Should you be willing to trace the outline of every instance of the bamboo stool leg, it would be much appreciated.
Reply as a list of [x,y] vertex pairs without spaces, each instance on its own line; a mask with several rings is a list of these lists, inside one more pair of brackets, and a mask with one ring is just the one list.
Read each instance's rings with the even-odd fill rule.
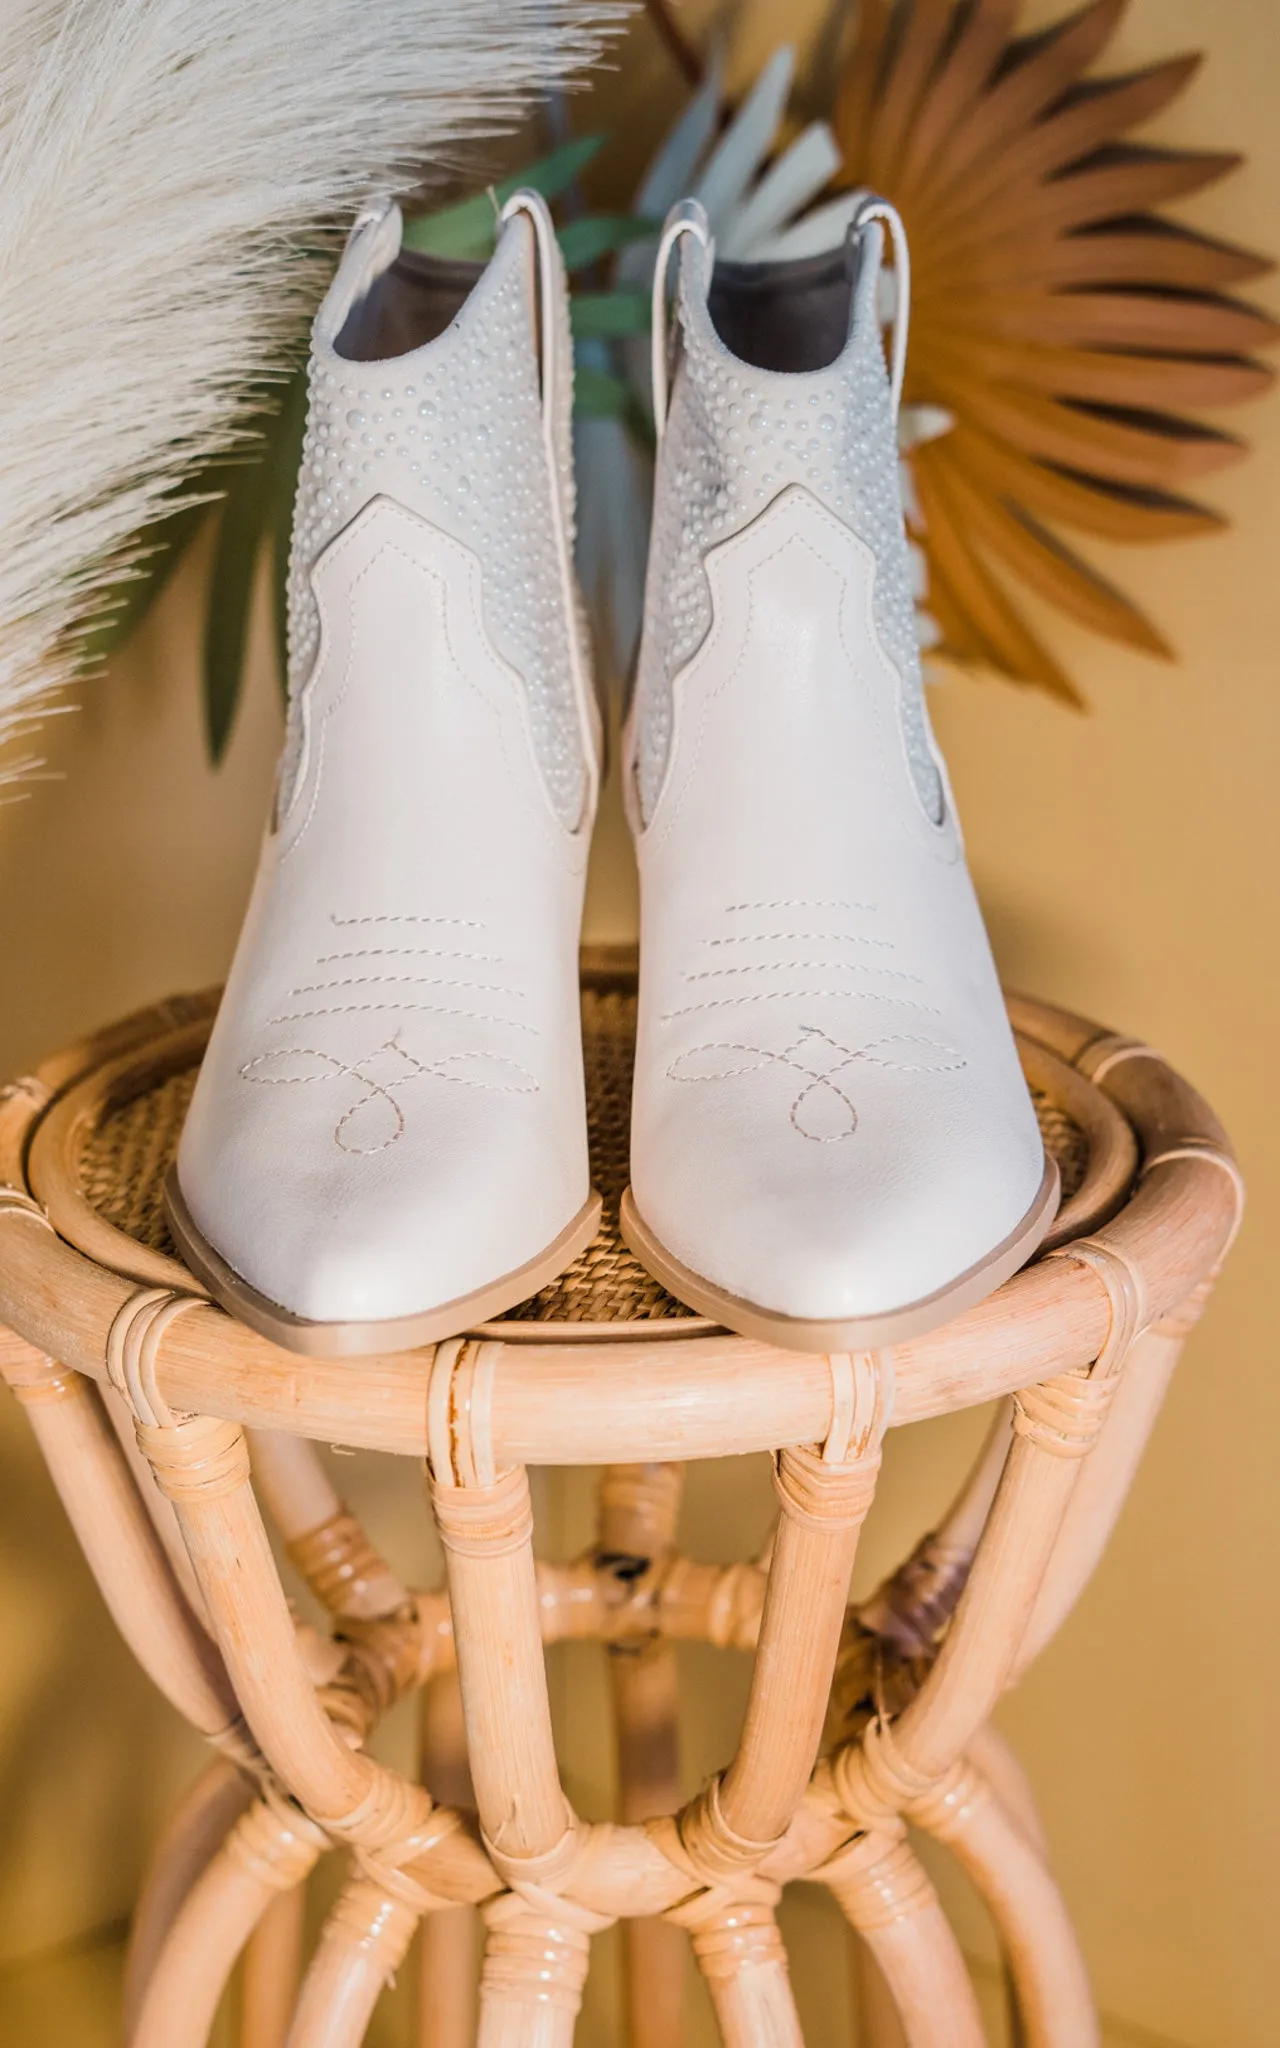
[[[340,1833],[353,1813],[364,1815],[380,1793],[393,1800],[395,1780],[342,1738],[329,1719],[308,1674],[250,1484],[247,1446],[240,1427],[208,1418],[190,1417],[185,1420],[138,1424],[139,1440],[176,1510],[220,1645],[248,1720],[271,1767],[310,1814]],[[358,1702],[349,1702],[360,1735]]]
[[966,1750],[966,1757],[999,1801],[1006,1814],[1046,1862],[1049,1858],[1049,1846],[1031,1782],[1017,1752],[993,1722],[988,1722],[974,1734]]
[[[677,1810],[680,1795],[677,1715],[678,1689],[675,1645],[656,1637],[650,1640],[609,1644],[607,1655],[617,1743],[620,1819],[625,1823],[640,1823]],[[630,1575],[668,1557],[674,1547],[683,1471],[678,1465],[608,1466],[600,1480],[599,1567]],[[660,1917],[637,1917],[624,1922],[627,2033],[630,2048],[670,2048],[682,2038],[686,1941],[681,1929]]]
[[[676,1733],[678,1682],[675,1648],[670,1643],[654,1642],[638,1646],[610,1645],[609,1672],[613,1697],[619,1774],[619,1818],[625,1823],[637,1823],[675,1810],[680,1796]],[[624,1922],[627,2034],[629,2048],[667,2048],[682,2038],[685,1969],[688,1944],[680,1928],[659,1917],[635,1917]]]
[[471,1770],[482,1828],[492,1854],[517,1866],[529,1862],[533,1881],[546,1879],[545,1860],[555,1850],[572,1847],[573,1821],[558,1776],[538,1610],[532,1543],[532,1510],[525,1468],[515,1466],[488,1485],[463,1486],[431,1481],[431,1499],[445,1550]]
[[203,2048],[236,1958],[273,1899],[301,1884],[327,1844],[324,1834],[283,1802],[271,1796],[257,1801],[241,1818],[188,1895],[171,1928],[144,1992],[140,2012],[127,2048]]
[[929,1878],[909,1848],[899,1822],[896,1832],[863,1834],[813,1874],[828,1885],[880,1970],[897,2012],[900,2034],[907,2048],[985,2048],[985,2035],[969,1975],[952,1929]]
[[533,1552],[533,1518],[527,1475],[522,1465],[494,1471],[488,1407],[491,1367],[502,1346],[463,1342],[438,1346],[428,1394],[429,1493],[445,1554],[470,1764],[484,1844],[494,1867],[513,1891],[487,1907],[479,2040],[483,2048],[568,2048],[585,1978],[590,1935],[611,1922],[561,1898],[557,1891],[578,1861],[584,1837],[561,1786],[554,1745]]
[[288,1544],[342,1513],[344,1505],[314,1445],[306,1439],[275,1430],[250,1428],[246,1431],[255,1486],[265,1509]]
[[432,1474],[431,1497],[446,1555],[468,1749],[483,1838],[496,1869],[516,1889],[484,1910],[487,1934],[481,1978],[479,2048],[569,2048],[586,1974],[590,1934],[610,1923],[558,1898],[551,1887],[568,1874],[577,1855],[577,1825],[561,1786],[555,1754],[538,1611],[528,1480],[523,1467],[514,1467],[486,1485],[442,1485]]
[[0,1350],[0,1369],[24,1408],[63,1505],[110,1614],[137,1661],[167,1699],[201,1732],[231,1753],[244,1753],[238,1705],[221,1660],[187,1605],[94,1386],[7,1334]]
[[1027,2048],[1098,2048],[1098,2023],[1085,1965],[1061,1895],[1043,1858],[969,1764],[961,1764],[937,1790],[908,1809],[909,1819],[948,1845],[974,1883],[993,1917],[1011,1972],[1017,2012]]
[[873,1950],[851,1925],[848,1932],[853,1980],[857,2048],[906,2048],[906,2039],[896,2001]]
[[[464,1905],[429,1914],[422,1920],[418,1951],[418,2048],[470,2048],[475,2036],[478,2010],[479,1926],[475,1908]],[[448,1672],[427,1684],[422,1697],[423,1781],[433,1798],[456,1808],[473,1805],[460,1691],[456,1673]]]
[[1017,1659],[1016,1681],[1064,1622],[1091,1577],[1108,1544],[1160,1410],[1186,1337],[1181,1325],[1171,1331],[1157,1327],[1146,1331],[1134,1341],[1098,1441],[1088,1456],[1064,1518],[1060,1540],[1052,1555]]
[[[859,1741],[835,1753],[832,1769],[837,1792],[847,1812],[864,1827],[882,1828],[915,1802],[926,1798],[989,1715],[1012,1667],[1079,1467],[1079,1456],[1062,1455],[1061,1444],[1016,1434],[996,1498],[950,1632],[923,1686],[894,1724],[873,1720]],[[911,2048],[951,2041],[960,2008],[955,2005],[963,1964],[931,1887],[927,1899],[885,1922],[875,1898],[859,1883],[852,1888],[832,1885],[852,1922],[873,1949],[896,1999]],[[1072,1388],[1034,1390],[1040,1400],[1019,1396],[1019,1420],[1056,1433],[1060,1407],[1086,1438],[1102,1421],[1096,1388],[1078,1380]],[[956,2042],[983,2039],[970,1991],[972,2033],[954,2032]],[[895,1853],[898,1862],[909,1853],[901,1843]]]
[[693,1948],[712,2000],[724,2048],[804,2048],[785,1952],[771,1903],[732,1903],[700,1916],[693,1932]]
[[[1132,1344],[1108,1414],[1071,1498],[1021,1645],[1012,1678],[1015,1683],[1069,1615],[1106,1548],[1155,1423],[1186,1338],[1208,1299],[1209,1285],[1201,1285],[1180,1314],[1142,1333]],[[1047,1846],[1031,1788],[1015,1754],[991,1723],[976,1733],[968,1747],[969,1758],[997,1794],[1006,1816],[1018,1825],[1027,1841],[1047,1860]],[[1026,2007],[1019,1970],[1009,1956],[1010,1988],[1018,2046],[1038,2040],[1036,2014]],[[1075,1946],[1075,1935],[1055,1891],[1041,1918],[1046,1930],[1055,1929],[1058,1947]],[[1076,1958],[1085,1998],[1090,1998],[1082,1964]]]
[[132,1413],[127,1402],[114,1386],[106,1385],[99,1390],[105,1410],[135,1481],[141,1499],[151,1520],[186,1602],[204,1629],[209,1632],[208,1618],[172,1507],[160,1491],[150,1469],[137,1444]]
[[751,1875],[783,1837],[798,1811],[817,1757],[844,1625],[850,1579],[861,1528],[873,1497],[887,1412],[885,1363],[870,1354],[832,1356],[833,1428],[824,1446],[784,1448],[775,1459],[775,1481],[781,1512],[771,1554],[759,1640],[742,1736],[732,1764],[680,1816],[675,1827],[655,1831],[672,1859],[707,1888],[706,1896],[668,1915],[694,1932],[694,1951],[706,1977],[725,2040],[735,2048],[760,2041],[799,2042],[799,2026],[771,1894],[762,1897]]
[[924,1795],[949,1770],[987,1719],[1015,1669],[1028,1626],[1085,1459],[1099,1438],[1131,1342],[1141,1321],[1141,1289],[1129,1263],[1098,1242],[1072,1245],[1069,1256],[1096,1265],[1112,1301],[1112,1331],[1092,1373],[1066,1375],[1020,1392],[1015,1398],[1014,1434],[997,1491],[953,1623],[924,1684],[889,1730],[874,1722],[858,1748],[845,1750],[836,1758],[837,1787],[854,1817],[876,1818]]
[[[1016,1395],[1013,1440],[967,1582],[940,1653],[922,1686],[894,1724],[876,1719],[858,1742],[845,1745],[831,1760],[834,1787],[848,1815],[873,1831],[930,1798],[988,1717],[1014,1669],[1086,1456],[1099,1438],[1121,1370],[1144,1313],[1141,1281],[1128,1261],[1099,1238],[1073,1244],[1065,1255],[1092,1266],[1104,1283],[1111,1305],[1111,1330],[1092,1373],[1064,1375]],[[934,2024],[945,2024],[939,1993]],[[903,1988],[886,1964],[895,1996]]]
[[[778,1453],[774,1482],[782,1511],[772,1551],[759,1642],[742,1735],[737,1752],[711,1802],[704,1800],[680,1832],[692,1850],[695,1831],[706,1830],[737,1859],[737,1842],[752,1844],[755,1860],[784,1833],[793,1818],[816,1760],[838,1655],[858,1541],[879,1473],[883,1415],[875,1366],[871,1363],[862,1387],[851,1393],[852,1441],[821,1451],[798,1446]],[[854,1413],[854,1403],[872,1412]]]
[[680,1816],[679,1835],[685,1853],[708,1884],[729,1883],[737,1872],[756,1868],[790,1826],[811,1777],[826,1718],[847,1609],[849,1583],[861,1529],[874,1494],[888,1409],[888,1365],[872,1353],[831,1357],[834,1425],[825,1446],[783,1448],[775,1458],[775,1487],[782,1510],[772,1548],[758,1645],[742,1735],[731,1766]]
[[344,1887],[329,1916],[301,1992],[285,2048],[361,2048],[377,2000],[406,1953],[419,1917],[411,1905],[384,1892],[375,1881],[357,1875]]
[[410,1602],[412,1596],[371,1543],[338,1494],[311,1443],[276,1431],[247,1431],[255,1489],[287,1546],[288,1554],[328,1613],[341,1620],[366,1621],[393,1616]]
[[856,1617],[861,1628],[909,1656],[927,1655],[954,1613],[1000,1482],[1013,1430],[1012,1401],[999,1403],[986,1439],[974,1466],[936,1529],[923,1537],[908,1558],[858,1607]]
[[138,1422],[138,1437],[166,1494],[173,1501],[224,1659],[261,1753],[281,1783],[328,1834],[358,1846],[370,1866],[381,1861],[410,1878],[419,1857],[430,1864],[432,1881],[450,1898],[484,1898],[494,1890],[493,1874],[481,1848],[451,1813],[435,1814],[429,1793],[378,1764],[357,1747],[391,1691],[375,1695],[356,1680],[372,1681],[383,1667],[355,1662],[351,1684],[330,1684],[318,1696],[307,1668],[250,1483],[248,1450],[240,1427],[211,1418],[189,1417]]
[[482,1909],[487,1931],[481,1985],[481,2004],[477,2048],[571,2048],[588,1966],[590,1934],[603,1930],[610,1922],[547,1892],[540,1900],[510,1892]]
[[443,1909],[422,1921],[418,1953],[418,2048],[470,2048],[476,2034],[478,2011],[479,1945],[477,1911],[470,1904]]
[[254,1800],[252,1784],[228,1761],[216,1758],[201,1774],[172,1815],[152,1855],[132,1918],[125,1968],[122,2001],[124,2038],[132,2037],[143,1994],[161,1949],[187,1896],[223,1844],[230,1829]]
[[249,1938],[242,1961],[237,2048],[285,2048],[300,1983],[306,1900],[306,1886],[301,1883],[271,1901]]

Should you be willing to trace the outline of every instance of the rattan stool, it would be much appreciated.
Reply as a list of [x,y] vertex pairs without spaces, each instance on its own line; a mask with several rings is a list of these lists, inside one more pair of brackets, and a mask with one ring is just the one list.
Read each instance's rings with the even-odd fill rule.
[[[864,1976],[864,2042],[976,2048],[983,2030],[957,1943],[907,1836],[907,1823],[947,1840],[992,1909],[1008,1958],[1023,2040],[1034,2048],[1087,2048],[1097,2031],[1085,1975],[1019,1766],[988,1724],[992,1706],[1056,1630],[1106,1544],[1177,1356],[1239,1222],[1240,1177],[1213,1114],[1155,1053],[1056,1009],[1020,1000],[1011,1007],[1046,1138],[1062,1167],[1064,1203],[1043,1255],[984,1304],[926,1338],[880,1354],[798,1356],[735,1337],[691,1316],[635,1266],[616,1233],[626,1154],[634,978],[624,960],[584,965],[584,1016],[597,1182],[607,1199],[600,1239],[559,1282],[498,1324],[412,1354],[328,1364],[280,1352],[204,1299],[167,1244],[160,1193],[215,1002],[184,997],[126,1021],[8,1088],[0,1102],[0,1352],[112,1614],[148,1674],[219,1753],[160,1843],[136,1917],[125,2001],[131,2048],[199,2048],[238,1953],[249,1943],[241,2027],[248,2048],[352,2048],[424,1915],[423,2044],[460,2048],[476,2034],[467,1915],[486,1925],[477,2035],[484,2048],[560,2048],[571,2041],[592,1934],[626,1919],[633,2048],[667,2048],[678,2039],[682,1948],[691,1939],[728,2048],[790,2048],[801,2039],[774,1910],[783,1884],[802,1877],[829,1886],[875,1965]],[[988,1445],[947,1519],[868,1602],[848,1607],[850,1572],[888,1428],[1006,1395]],[[339,1501],[309,1439],[426,1457],[430,1499],[447,1560],[447,1591],[405,1587]],[[553,1745],[542,1645],[570,1635],[609,1645],[623,1807],[617,1824],[586,1824],[567,1805]],[[674,1547],[682,1461],[764,1450],[773,1454],[779,1517],[766,1557],[721,1567],[692,1563]],[[681,1812],[675,1785],[675,1640],[755,1648],[753,1680],[737,1755]],[[535,1560],[527,1466],[600,1464],[598,1545],[571,1566]],[[449,1806],[369,1757],[363,1743],[380,1713],[425,1687],[436,1790],[474,1786]],[[310,1868],[331,1848],[347,1853],[350,1874],[300,1984],[296,1901]],[[295,1624],[269,1547],[264,1512],[335,1624],[330,1636]]]

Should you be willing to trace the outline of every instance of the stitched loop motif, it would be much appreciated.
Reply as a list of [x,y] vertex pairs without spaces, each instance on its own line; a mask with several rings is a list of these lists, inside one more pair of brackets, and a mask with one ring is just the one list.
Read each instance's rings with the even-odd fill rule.
[[803,1026],[797,1039],[780,1051],[738,1042],[712,1042],[683,1051],[667,1069],[668,1078],[680,1082],[726,1081],[776,1066],[790,1071],[803,1081],[790,1106],[789,1119],[799,1136],[820,1144],[839,1142],[855,1136],[858,1125],[857,1107],[842,1082],[848,1070],[859,1062],[911,1073],[949,1073],[963,1068],[967,1062],[954,1049],[915,1034],[893,1034],[852,1049],[815,1026]]
[[404,1137],[408,1123],[399,1095],[409,1085],[431,1078],[494,1092],[526,1094],[538,1093],[538,1081],[519,1062],[485,1051],[455,1052],[424,1062],[400,1044],[398,1031],[368,1054],[350,1062],[313,1047],[291,1046],[260,1055],[240,1068],[242,1079],[262,1085],[304,1085],[316,1082],[351,1081],[356,1098],[339,1118],[333,1133],[335,1145],[352,1155],[365,1156],[384,1151]]

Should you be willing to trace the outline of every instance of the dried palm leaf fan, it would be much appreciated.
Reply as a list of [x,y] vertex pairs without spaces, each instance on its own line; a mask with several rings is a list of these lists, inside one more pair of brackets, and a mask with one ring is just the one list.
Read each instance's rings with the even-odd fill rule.
[[956,427],[912,455],[921,534],[930,563],[929,607],[943,631],[943,652],[1078,703],[1076,688],[1006,594],[1001,570],[1095,631],[1155,655],[1172,652],[1156,625],[1058,536],[1059,525],[1114,541],[1153,541],[1206,533],[1225,522],[1182,492],[1247,451],[1237,438],[1183,414],[1256,397],[1272,380],[1253,352],[1280,339],[1277,324],[1226,291],[1271,269],[1267,260],[1185,228],[1149,209],[1206,188],[1239,164],[1236,154],[1143,147],[1121,139],[1183,93],[1201,60],[1186,55],[1126,76],[1089,76],[1125,13],[1126,0],[1095,0],[1042,33],[1016,39],[1017,0],[864,0],[833,118],[844,160],[841,183],[881,190],[903,213],[913,250],[913,316],[908,398],[946,408]]

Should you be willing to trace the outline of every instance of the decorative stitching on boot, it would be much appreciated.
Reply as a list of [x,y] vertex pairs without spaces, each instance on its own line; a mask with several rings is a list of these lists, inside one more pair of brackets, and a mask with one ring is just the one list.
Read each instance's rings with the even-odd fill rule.
[[808,972],[855,972],[880,976],[923,986],[922,977],[903,970],[896,970],[856,961],[817,960],[813,961],[754,961],[723,967],[686,972],[681,978],[688,983],[748,974],[777,972],[795,969]]
[[[430,1062],[418,1060],[393,1037],[356,1061],[344,1061],[315,1047],[293,1046],[260,1055],[241,1066],[241,1077],[258,1085],[293,1086],[348,1078],[364,1086],[366,1093],[346,1109],[332,1133],[339,1148],[353,1155],[368,1156],[387,1149],[403,1137],[408,1124],[398,1093],[412,1082],[425,1078],[434,1078],[491,1092],[528,1095],[540,1092],[537,1079],[516,1061],[487,1051],[455,1052]],[[351,1143],[351,1127],[358,1122],[365,1124],[389,1110],[392,1126],[376,1144]],[[520,1076],[519,1082],[504,1081],[473,1073],[449,1071],[454,1066],[484,1061]],[[321,1064],[314,1072],[273,1073],[254,1070],[292,1060],[315,1060]],[[381,1079],[370,1069],[385,1053],[403,1062],[408,1071]]]
[[[780,1051],[736,1042],[711,1042],[680,1053],[667,1069],[667,1078],[680,1083],[722,1081],[759,1071],[768,1066],[781,1066],[805,1078],[807,1085],[799,1090],[791,1104],[788,1118],[799,1135],[814,1143],[835,1143],[854,1137],[858,1126],[857,1106],[837,1078],[859,1061],[908,1073],[957,1071],[968,1064],[955,1049],[912,1034],[893,1034],[858,1048],[849,1048],[816,1026],[803,1026],[797,1039]],[[742,1054],[747,1064],[708,1071],[682,1072],[678,1069],[706,1054]],[[905,1060],[885,1055],[884,1048],[898,1045],[919,1047],[943,1056],[941,1060]],[[817,1130],[811,1126],[831,1118],[837,1127]],[[834,1060],[818,1050],[825,1045]]]
[[386,914],[374,914],[349,917],[341,917],[331,913],[330,922],[337,928],[373,925],[400,924],[455,926],[480,931],[487,929],[483,923],[472,919],[432,915]]
[[664,1024],[697,1013],[752,1003],[779,1000],[800,1001],[829,999],[872,1001],[909,1009],[933,1016],[942,1014],[937,1007],[908,997],[891,995],[882,992],[847,988],[843,989],[780,989],[707,1000],[664,1013],[659,1020]]

